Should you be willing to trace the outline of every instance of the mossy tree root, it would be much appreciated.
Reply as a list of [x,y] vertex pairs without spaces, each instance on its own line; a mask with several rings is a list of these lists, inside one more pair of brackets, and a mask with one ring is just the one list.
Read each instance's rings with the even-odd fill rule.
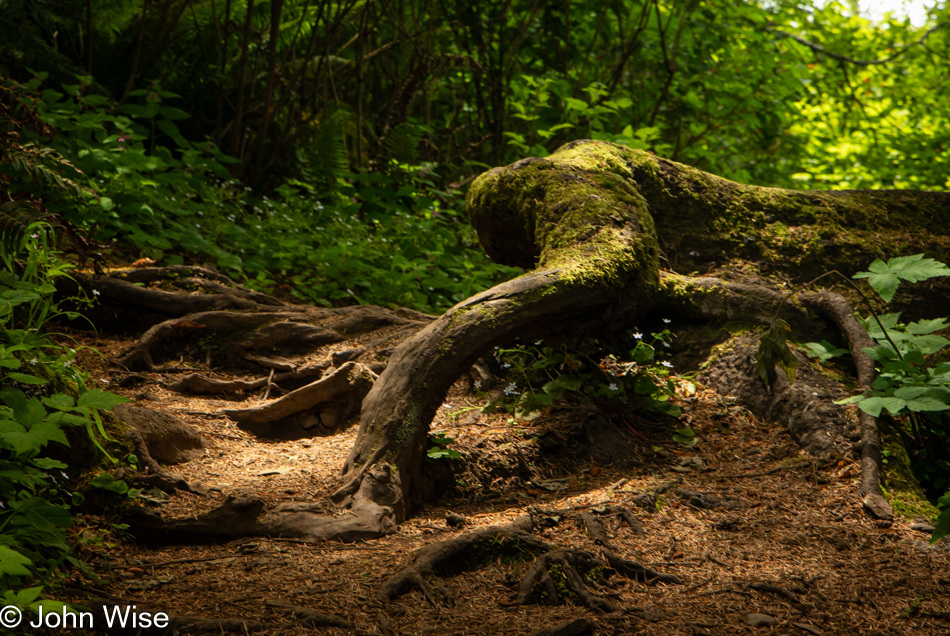
[[485,173],[473,185],[469,194],[469,209],[483,244],[494,259],[536,269],[460,303],[404,343],[393,354],[389,364],[364,401],[358,438],[343,470],[348,483],[333,496],[341,504],[357,489],[365,470],[381,462],[393,466],[402,489],[395,518],[404,519],[413,505],[423,500],[430,492],[421,472],[430,423],[451,384],[489,349],[526,333],[542,335],[601,320],[608,324],[614,316],[632,317],[647,308],[657,285],[659,267],[653,225],[644,201],[627,181],[599,170],[586,171],[555,160],[531,159]]

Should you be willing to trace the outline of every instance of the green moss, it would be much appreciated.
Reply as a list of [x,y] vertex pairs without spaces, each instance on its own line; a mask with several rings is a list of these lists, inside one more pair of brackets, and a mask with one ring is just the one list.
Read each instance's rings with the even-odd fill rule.
[[883,446],[886,461],[884,465],[883,484],[883,495],[893,508],[895,512],[911,520],[922,516],[932,521],[936,519],[939,512],[936,507],[931,504],[925,495],[911,468],[910,459],[904,446],[889,436],[885,436]]
[[560,150],[546,159],[525,160],[507,167],[493,170],[476,180],[469,192],[469,209],[483,245],[491,257],[500,262],[530,268],[557,270],[560,280],[570,284],[622,287],[632,280],[652,293],[658,282],[658,248],[653,223],[644,200],[632,183],[610,169],[603,169],[617,157],[607,152],[597,161],[578,155],[569,148]]
[[[950,223],[950,213],[940,196],[892,191],[872,191],[806,192],[739,184],[651,154],[607,142],[583,141],[566,145],[544,160],[537,159],[529,165],[537,173],[554,170],[571,171],[592,185],[598,176],[611,175],[629,186],[642,198],[668,254],[675,254],[680,265],[720,260],[724,254],[762,261],[767,272],[794,272],[806,276],[836,268],[849,273],[865,268],[872,259],[890,255],[883,253],[892,242],[882,241],[882,232],[901,233],[903,243],[938,256],[949,251],[945,240],[929,230]],[[590,222],[586,228],[582,223],[564,233],[564,238],[575,239],[589,231]],[[622,192],[622,188],[607,186],[604,178],[598,187],[612,193]],[[504,182],[504,168],[494,172],[495,183]],[[572,191],[578,198],[585,196],[584,187]],[[529,232],[535,228],[528,221],[521,224]],[[538,244],[534,256],[539,256],[544,245]],[[523,199],[513,203],[520,205],[531,202]]]
[[413,401],[409,405],[404,416],[400,421],[395,434],[394,440],[397,447],[401,447],[408,443],[416,435],[421,423],[421,407],[417,402]]

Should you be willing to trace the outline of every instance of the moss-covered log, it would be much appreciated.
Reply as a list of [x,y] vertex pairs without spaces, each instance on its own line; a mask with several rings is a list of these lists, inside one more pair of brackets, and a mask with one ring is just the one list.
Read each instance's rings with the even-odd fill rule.
[[[901,191],[804,192],[742,185],[639,151],[605,142],[579,141],[567,144],[547,158],[531,158],[488,171],[472,184],[468,201],[470,214],[486,253],[499,262],[531,269],[528,273],[460,303],[400,346],[364,402],[358,439],[343,469],[348,483],[336,494],[344,502],[359,490],[360,481],[372,466],[383,463],[393,468],[392,493],[386,495],[398,520],[429,493],[421,472],[429,424],[451,383],[489,348],[524,332],[541,333],[599,324],[629,324],[649,306],[658,286],[659,259],[680,270],[698,270],[734,259],[755,260],[766,272],[795,276],[839,268],[847,270],[865,266],[873,256],[886,256],[886,244],[899,238],[901,246],[943,258],[948,252],[947,237],[931,231],[950,222],[950,194]],[[761,306],[750,311],[762,316]]]

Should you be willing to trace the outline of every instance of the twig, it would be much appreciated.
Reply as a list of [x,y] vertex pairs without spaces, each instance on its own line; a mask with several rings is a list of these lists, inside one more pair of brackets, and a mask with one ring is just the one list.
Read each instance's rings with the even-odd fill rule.
[[266,386],[264,393],[261,399],[266,400],[268,399],[273,385],[273,378],[275,373],[275,369],[271,367],[269,375],[267,379]]
[[859,60],[829,51],[819,44],[810,41],[801,37],[773,27],[766,27],[766,29],[778,35],[792,39],[818,53],[839,61],[849,63],[860,66],[878,65],[885,64],[895,59],[913,47],[922,44],[931,34],[947,25],[949,22],[941,22],[927,31],[917,40],[905,45],[886,58],[875,60]]
[[708,578],[701,582],[690,586],[682,590],[682,593],[687,593],[693,591],[702,587],[713,581],[715,577],[714,576]]

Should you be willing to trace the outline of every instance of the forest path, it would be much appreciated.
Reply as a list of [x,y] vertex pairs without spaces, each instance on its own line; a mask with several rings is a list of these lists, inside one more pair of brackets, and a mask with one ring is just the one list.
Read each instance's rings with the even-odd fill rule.
[[[588,619],[594,634],[719,635],[750,633],[799,634],[947,634],[950,630],[950,550],[943,544],[928,546],[929,535],[911,528],[915,520],[899,516],[891,527],[881,527],[863,513],[858,490],[859,466],[854,460],[818,460],[801,452],[783,430],[757,420],[729,398],[701,388],[683,402],[685,420],[701,441],[687,450],[658,432],[650,439],[658,454],[641,447],[632,456],[593,461],[575,447],[554,459],[537,455],[537,432],[560,424],[554,419],[512,424],[505,414],[481,414],[467,379],[456,383],[431,428],[447,431],[464,458],[476,458],[459,477],[464,495],[429,505],[384,538],[348,544],[330,542],[307,544],[291,539],[251,538],[210,545],[152,546],[131,541],[95,552],[90,562],[106,583],[98,588],[127,604],[180,616],[238,620],[214,630],[270,634],[524,634],[576,618]],[[511,604],[531,559],[490,558],[441,579],[455,606],[434,607],[416,590],[385,607],[376,594],[385,580],[409,564],[413,550],[480,528],[510,523],[530,509],[597,513],[607,505],[624,505],[634,511],[646,534],[639,536],[616,518],[601,517],[617,554],[681,578],[681,584],[639,582],[614,574],[596,593],[634,611],[621,616],[598,614],[580,605]],[[227,495],[254,494],[269,504],[280,501],[321,502],[338,484],[340,468],[355,438],[356,426],[324,436],[280,442],[262,442],[219,414],[235,401],[182,396],[165,388],[177,376],[146,372],[144,385],[118,390],[145,406],[175,415],[198,429],[209,446],[202,457],[171,468],[190,482],[203,485],[205,495],[177,492],[160,507],[163,517],[193,517],[223,502]],[[566,517],[537,535],[547,543],[599,551],[583,527]],[[348,621],[349,628],[321,626],[293,616],[287,607],[305,608]],[[131,340],[98,340],[99,349],[110,359],[133,344]],[[444,521],[448,510],[467,517],[466,527],[453,530]],[[493,467],[502,475],[481,484],[473,473]],[[775,619],[774,627],[748,625],[769,618]]]

